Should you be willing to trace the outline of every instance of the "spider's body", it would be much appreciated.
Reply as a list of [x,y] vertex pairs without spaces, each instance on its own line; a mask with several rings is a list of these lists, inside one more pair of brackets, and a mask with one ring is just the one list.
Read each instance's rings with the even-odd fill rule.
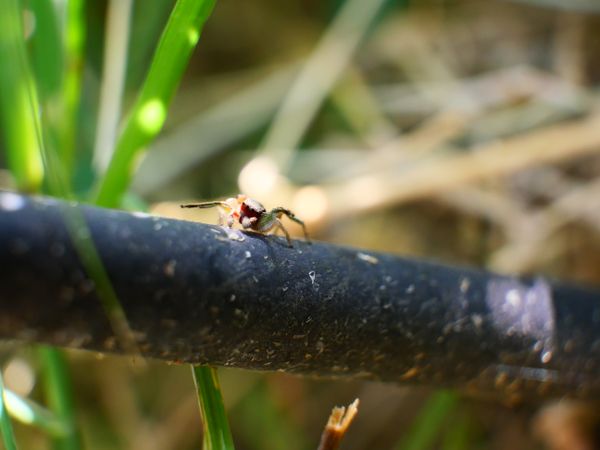
[[283,214],[302,226],[306,239],[310,242],[304,222],[297,218],[290,210],[280,207],[274,208],[268,212],[261,203],[242,194],[238,194],[236,198],[229,198],[224,201],[215,201],[181,205],[182,208],[204,208],[219,207],[219,224],[223,225],[224,222],[231,229],[237,220],[244,229],[249,229],[264,234],[280,229],[284,232],[289,246],[292,247],[290,236],[280,220]]

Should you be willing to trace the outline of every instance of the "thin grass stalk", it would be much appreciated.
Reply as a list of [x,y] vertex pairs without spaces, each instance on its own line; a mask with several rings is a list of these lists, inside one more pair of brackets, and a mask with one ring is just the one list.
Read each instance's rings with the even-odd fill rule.
[[70,431],[69,424],[58,418],[56,414],[42,406],[26,398],[24,398],[5,388],[4,393],[5,407],[12,418],[24,424],[35,426],[52,436],[66,436]]
[[134,356],[140,354],[138,346],[124,311],[104,266],[95,244],[91,237],[89,228],[81,211],[65,210],[64,217],[73,243],[89,277],[93,281],[105,314],[109,321],[113,332],[121,346]]
[[[72,126],[65,119],[61,93],[64,77],[64,56],[63,36],[58,13],[52,0],[40,0],[29,3],[33,17],[32,34],[27,43],[28,55],[37,95],[36,108],[38,109],[41,123],[38,127],[40,145],[43,153],[49,151],[58,154],[61,150],[63,129],[65,125]],[[47,178],[49,169],[45,164],[45,173]],[[64,162],[58,158],[60,165]]]
[[136,101],[125,122],[123,131],[117,142],[115,150],[107,170],[96,189],[95,203],[101,206],[110,207],[119,207],[124,194],[130,183],[137,159],[143,150],[160,131],[165,121],[168,108],[193,50],[198,42],[203,26],[214,6],[215,0],[178,0],[171,14],[160,40],[147,76]]
[[64,44],[64,62],[63,67],[64,73],[61,94],[61,100],[63,112],[60,133],[60,144],[58,150],[58,154],[66,173],[70,175],[72,181],[75,162],[75,152],[77,137],[79,104],[80,106],[83,70],[84,48],[86,32],[85,21],[85,0],[69,0],[66,5],[65,29],[63,38]]
[[[21,22],[21,10],[18,0],[5,0],[4,5],[4,12],[0,17],[0,63],[4,69],[0,71],[0,84],[3,90],[1,110],[6,130],[8,159],[10,168],[21,190],[37,192],[42,186],[42,182],[48,166],[44,166],[44,150],[43,131],[36,85],[26,52],[24,40],[24,34]],[[67,407],[71,404],[69,380],[65,378],[66,368],[58,350],[46,349],[42,351],[46,356],[44,362],[48,367],[46,379],[47,386],[52,393],[52,403],[59,408],[58,413],[71,430],[76,428],[71,425],[72,414]],[[80,448],[78,442],[70,435],[56,441],[55,448],[63,450]]]
[[126,74],[128,53],[128,47],[131,29],[131,20],[133,5],[133,0],[111,0],[108,4],[108,9],[105,39],[102,74],[100,90],[100,99],[96,130],[93,161],[96,171],[100,173],[106,170],[112,156],[119,127]]
[[[81,0],[72,0],[66,3],[65,8],[64,20],[62,20],[52,0],[40,0],[30,4],[35,20],[35,25],[31,39],[30,52],[31,62],[40,103],[43,123],[43,142],[46,152],[51,152],[56,155],[55,163],[64,176],[72,177],[77,129],[77,115],[81,92],[82,61],[84,28],[84,10]],[[64,178],[70,184],[70,178]],[[53,188],[46,186],[50,192]],[[46,163],[46,173],[49,170]],[[59,28],[64,24],[63,30]]]
[[51,436],[53,448],[57,450],[75,450],[81,448],[80,438],[77,430],[75,416],[74,403],[71,390],[71,381],[66,360],[62,351],[52,347],[42,346],[39,350],[40,357],[44,366],[44,372],[43,376],[46,392],[47,401],[50,407],[65,426],[65,435]]
[[350,63],[353,56],[366,36],[388,0],[365,1],[361,0],[350,0],[345,2],[313,52],[285,97],[262,143],[259,153],[276,162],[281,172],[287,171],[295,150],[300,144],[309,126],[323,103]]
[[[80,212],[76,210],[64,210],[64,218],[74,245],[86,269],[88,275],[94,282],[105,313],[120,344],[134,355],[139,353],[127,320],[109,279],[94,243],[91,239],[88,226]],[[41,145],[42,150],[41,154],[46,177],[45,182],[45,191],[53,196],[71,200],[75,199],[70,183],[73,174],[62,164],[59,152],[53,147]],[[43,142],[50,139],[47,128],[42,129],[40,123],[39,136],[39,141]],[[54,364],[60,364],[61,359],[55,359]],[[57,387],[56,392],[67,392]],[[61,370],[66,374],[66,367]]]
[[203,421],[203,450],[234,450],[234,445],[224,407],[216,369],[206,366],[192,366],[192,371],[196,388]]
[[56,102],[57,97],[62,81],[63,50],[61,32],[53,0],[37,0],[29,3],[26,8],[30,8],[33,18],[31,29],[32,34],[27,43],[31,63],[31,67],[40,99],[42,104]]

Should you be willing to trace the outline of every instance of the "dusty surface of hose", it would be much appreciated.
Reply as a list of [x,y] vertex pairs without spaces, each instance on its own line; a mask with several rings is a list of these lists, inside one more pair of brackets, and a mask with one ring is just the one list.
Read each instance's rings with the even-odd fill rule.
[[[251,234],[229,235],[220,227],[71,204],[49,198],[34,198],[0,192],[0,338],[109,352],[123,352],[99,301],[94,278],[90,278],[73,244],[72,232],[89,232],[143,356],[165,360],[286,372],[454,387],[476,393],[508,394],[523,398],[568,395],[600,399],[600,292],[550,281],[544,278],[523,280],[471,269],[443,265],[321,243],[294,242],[294,248],[288,248],[284,239]],[[66,227],[67,217],[80,216],[89,229],[73,230]]]

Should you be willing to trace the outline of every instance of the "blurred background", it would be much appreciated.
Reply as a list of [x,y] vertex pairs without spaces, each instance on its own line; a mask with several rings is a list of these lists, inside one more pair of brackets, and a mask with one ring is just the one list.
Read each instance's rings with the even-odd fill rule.
[[[170,109],[165,127],[140,161],[126,203],[132,209],[145,209],[157,215],[215,223],[217,211],[181,211],[179,203],[226,198],[242,191],[269,207],[286,206],[305,221],[313,239],[516,274],[540,274],[599,286],[600,282],[600,4],[594,0],[328,0],[246,1],[218,0]],[[238,450],[314,450],[331,408],[361,398],[359,414],[343,444],[345,450],[374,449],[592,449],[595,423],[586,405],[529,405],[513,397],[502,402],[462,397],[432,389],[338,380],[319,380],[223,369],[221,382]],[[69,352],[79,419],[86,449],[200,449],[200,419],[189,367],[150,362],[143,368],[128,358]],[[74,185],[80,193],[87,193],[110,159],[110,139],[101,132],[107,116],[119,121],[134,100],[174,1],[95,2],[85,3],[86,34]],[[8,386],[24,395],[36,396],[38,367],[30,348],[12,349],[3,371]],[[112,88],[103,72],[122,47],[127,54],[121,112],[104,104],[103,93]],[[24,448],[45,448],[45,437],[27,428],[16,428]],[[1,188],[14,187],[9,171],[0,171]],[[300,237],[303,231],[290,222],[287,230]],[[35,37],[36,25],[32,20],[26,32]]]

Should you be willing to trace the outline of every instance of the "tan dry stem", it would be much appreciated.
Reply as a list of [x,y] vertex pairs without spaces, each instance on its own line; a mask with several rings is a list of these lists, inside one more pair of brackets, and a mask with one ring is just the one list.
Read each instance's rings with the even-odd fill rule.
[[478,182],[512,174],[532,167],[555,163],[598,152],[600,145],[600,114],[596,114],[584,119],[550,126],[520,135],[480,146],[467,153],[449,153],[440,154],[414,165],[408,170],[404,167],[391,165],[388,169],[355,178],[349,182],[327,187],[324,192],[331,207],[328,213],[329,219],[337,219],[362,211],[371,210],[416,199],[440,194]]
[[346,411],[346,407],[334,407],[323,432],[318,450],[336,450],[339,446],[342,439],[357,413],[358,411],[359,399],[355,399],[353,403],[349,405]]

